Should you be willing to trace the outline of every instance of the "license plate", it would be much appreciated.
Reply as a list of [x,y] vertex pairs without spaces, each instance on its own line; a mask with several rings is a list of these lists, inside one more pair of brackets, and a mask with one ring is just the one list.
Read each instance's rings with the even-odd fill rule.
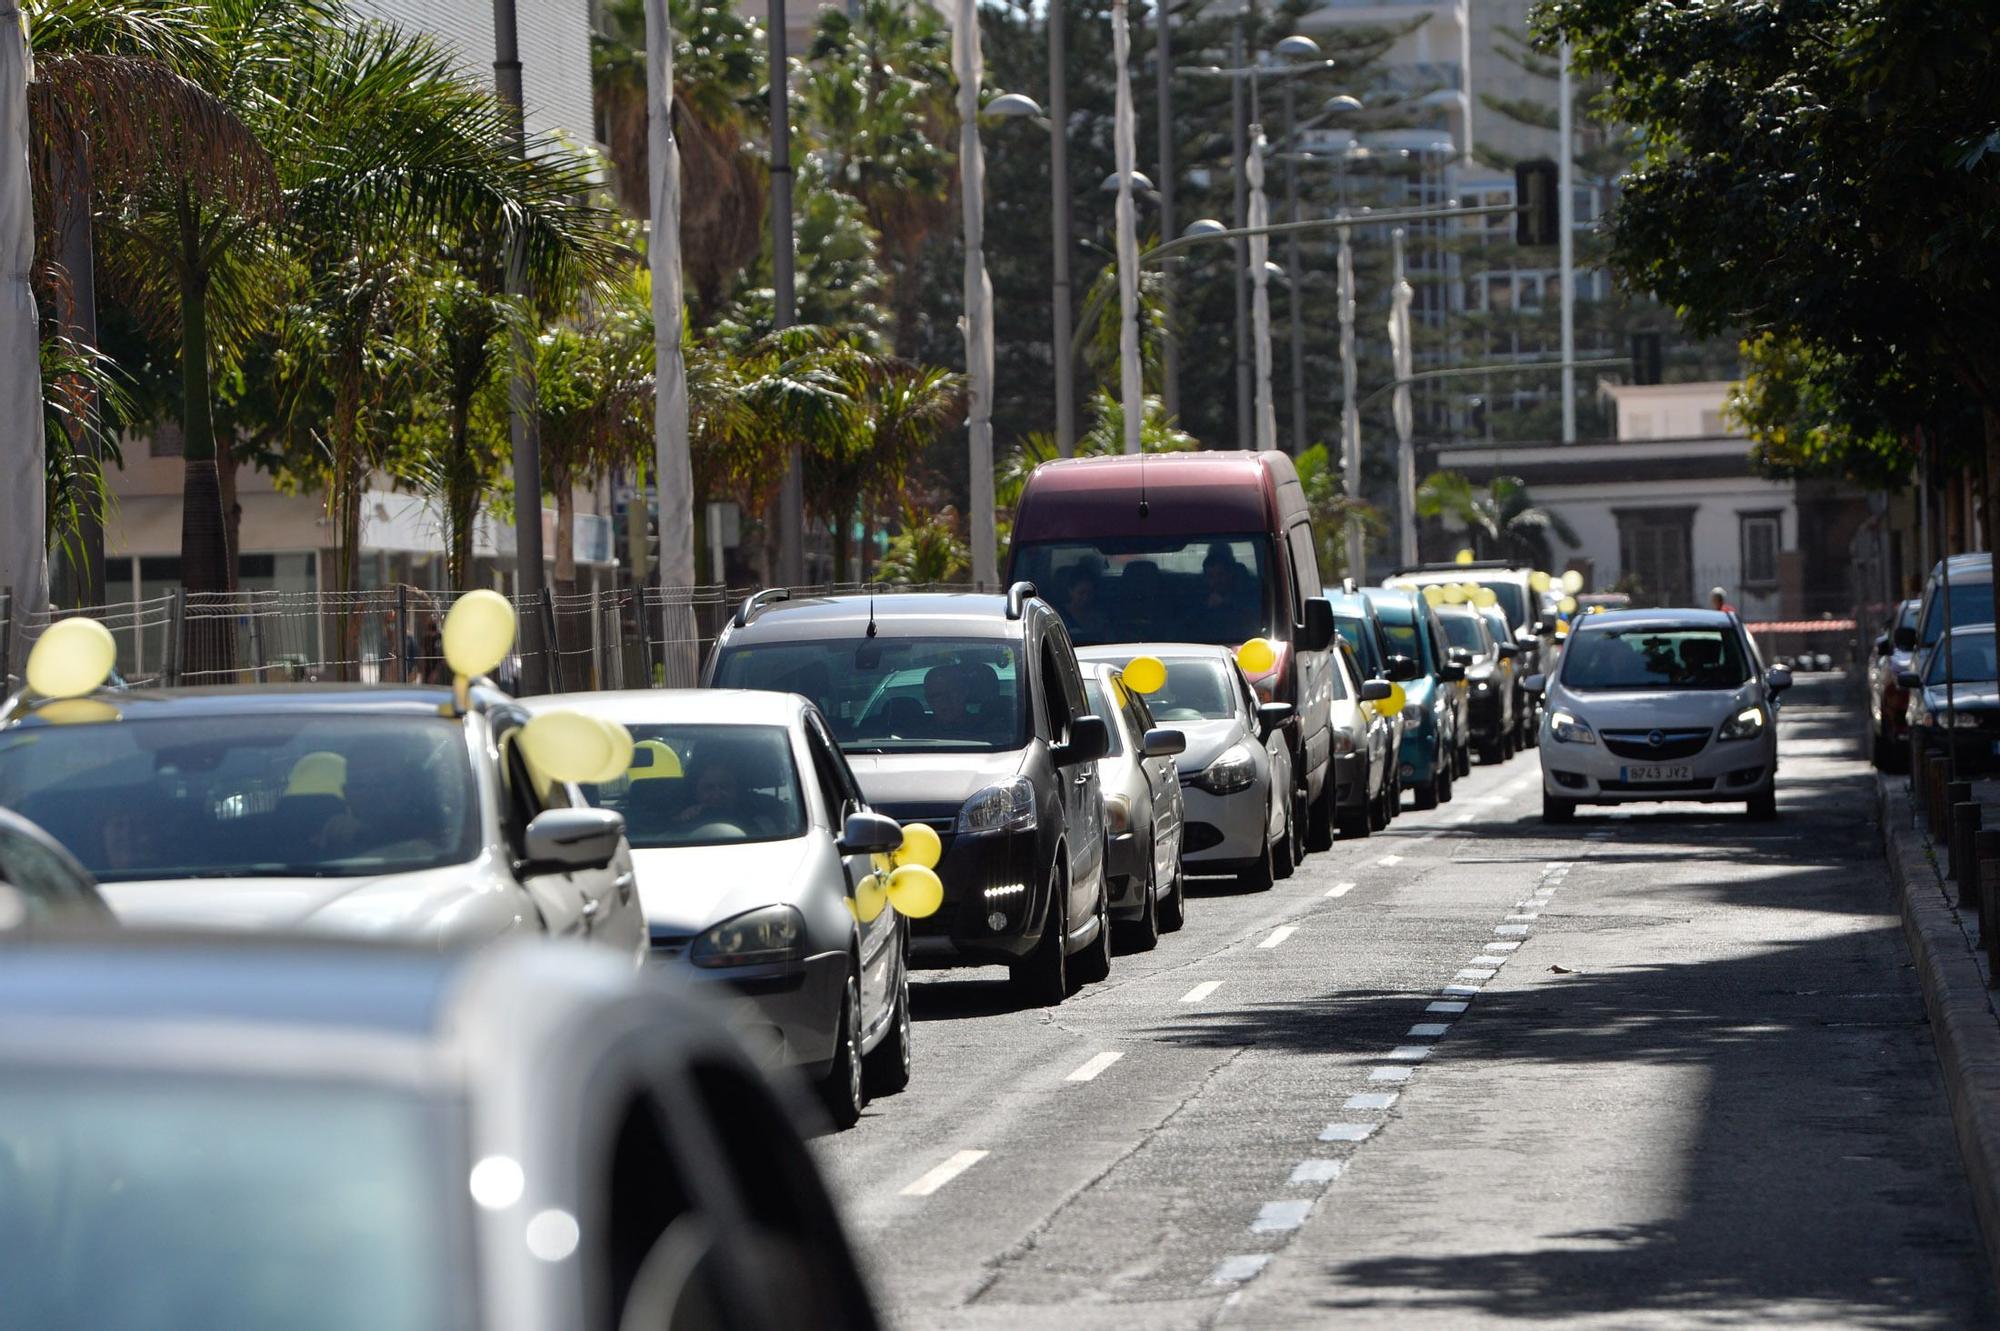
[[1644,765],[1621,768],[1622,780],[1628,783],[1683,782],[1693,780],[1693,771],[1691,765]]

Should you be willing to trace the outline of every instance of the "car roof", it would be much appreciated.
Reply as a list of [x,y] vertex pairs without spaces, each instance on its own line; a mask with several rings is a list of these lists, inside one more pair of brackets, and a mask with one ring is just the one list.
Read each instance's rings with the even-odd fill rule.
[[1081,663],[1106,663],[1120,666],[1139,656],[1152,656],[1160,658],[1209,658],[1234,661],[1235,648],[1219,645],[1184,643],[1128,643],[1079,648],[1076,654]]
[[1945,571],[1948,562],[1950,578],[1957,579],[1971,577],[1976,579],[1991,577],[1991,554],[1986,552],[1971,552],[1950,556],[1948,561],[1941,561],[1933,565],[1930,578],[1937,581]]
[[547,695],[521,700],[521,706],[531,713],[571,710],[613,718],[628,724],[675,723],[790,726],[803,713],[809,702],[799,694],[764,690],[683,688],[619,690]]
[[1277,485],[1296,482],[1290,459],[1281,453],[1232,450],[1205,450],[1176,453],[1117,455],[1051,460],[1037,467],[1029,479],[1014,523],[1015,542],[1076,539],[1088,534],[1153,535],[1193,539],[1270,532],[1278,522]]
[[[116,716],[103,719],[132,721],[166,718],[239,716],[304,711],[364,711],[387,715],[449,715],[455,701],[449,687],[336,683],[280,684],[207,686],[185,688],[99,689],[88,698],[113,708]],[[39,714],[69,700],[20,697],[7,724],[54,724]],[[508,701],[504,695],[489,688],[474,689],[475,706],[490,706]]]
[[1573,633],[1587,628],[1593,631],[1616,629],[1656,629],[1665,630],[1696,627],[1728,627],[1737,624],[1736,616],[1727,612],[1700,608],[1659,608],[1649,609],[1606,611],[1579,616],[1572,624]]
[[1433,607],[1440,616],[1455,614],[1463,614],[1475,617],[1479,615],[1481,608],[1466,602],[1454,604],[1448,602],[1439,604]]
[[1400,569],[1388,576],[1393,580],[1398,579],[1422,583],[1461,581],[1526,581],[1534,571],[1528,568],[1491,561],[1477,561],[1470,564],[1446,563],[1422,564]]
[[800,641],[867,636],[869,622],[876,624],[875,636],[885,638],[954,636],[961,637],[1019,638],[1027,617],[1008,618],[1006,595],[976,592],[907,592],[805,597],[767,604],[750,615],[745,625],[728,629],[729,637],[753,634],[759,639]]

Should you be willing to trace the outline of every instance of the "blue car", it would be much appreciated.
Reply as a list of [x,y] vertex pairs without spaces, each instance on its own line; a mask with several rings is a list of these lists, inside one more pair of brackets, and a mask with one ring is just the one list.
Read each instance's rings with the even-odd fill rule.
[[1418,715],[1406,725],[1398,765],[1403,786],[1412,790],[1416,809],[1430,809],[1452,798],[1453,780],[1470,769],[1465,667],[1451,659],[1446,634],[1435,612],[1419,591],[1403,588],[1373,587],[1363,590],[1376,609],[1392,653],[1413,660],[1419,672],[1402,686]]

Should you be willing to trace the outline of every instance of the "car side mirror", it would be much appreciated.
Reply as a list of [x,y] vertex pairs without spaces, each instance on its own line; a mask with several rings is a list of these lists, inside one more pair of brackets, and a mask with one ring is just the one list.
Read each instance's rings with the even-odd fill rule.
[[1293,704],[1285,702],[1270,702],[1261,704],[1257,707],[1257,717],[1260,739],[1264,739],[1291,720],[1295,713]]
[[1791,687],[1793,680],[1791,671],[1784,666],[1771,666],[1765,673],[1766,690],[1774,696],[1783,692]]
[[1322,598],[1313,597],[1306,600],[1304,609],[1305,613],[1298,637],[1298,648],[1303,651],[1323,651],[1331,647],[1336,635],[1336,626],[1331,603]]
[[1544,616],[1536,621],[1534,632],[1536,636],[1547,636],[1556,633],[1557,620],[1553,617]]
[[607,868],[616,857],[626,832],[623,815],[613,810],[586,807],[550,809],[536,816],[526,827],[524,838],[525,859],[530,870],[548,872],[586,871]]
[[1388,699],[1392,694],[1392,686],[1387,680],[1371,679],[1361,683],[1358,696],[1362,702],[1376,702]]
[[1544,674],[1538,672],[1529,675],[1521,681],[1521,687],[1527,693],[1539,697],[1546,692],[1547,680]]
[[904,833],[901,824],[894,818],[879,813],[864,811],[847,815],[837,849],[841,855],[891,854],[901,848]]
[[1054,746],[1051,751],[1052,762],[1058,767],[1071,766],[1104,758],[1110,751],[1110,731],[1103,719],[1093,715],[1083,715],[1072,719],[1069,743]]
[[1141,751],[1143,756],[1149,758],[1169,757],[1183,753],[1187,746],[1185,735],[1180,730],[1160,728],[1148,731],[1142,740]]
[[[1897,672],[1896,679],[1898,686],[1909,691],[1914,691],[1922,687],[1921,677],[1915,671],[1907,669]],[[1789,672],[1787,672],[1787,682],[1789,683]]]
[[1520,655],[1521,649],[1519,645],[1513,642],[1500,641],[1495,643],[1498,654],[1502,659],[1512,659]]
[[1474,659],[1474,654],[1470,649],[1459,647],[1452,647],[1447,650],[1447,658],[1449,662],[1462,666],[1470,665]]
[[1414,659],[1406,655],[1396,654],[1388,657],[1386,673],[1389,680],[1396,682],[1408,682],[1419,678],[1422,672]]
[[1914,649],[1917,644],[1917,636],[1915,627],[1905,626],[1900,626],[1895,629],[1892,639],[1896,649],[1906,651]]
[[1876,656],[1885,658],[1893,654],[1894,646],[1889,635],[1883,634],[1876,637],[1873,645]]
[[1466,676],[1466,666],[1458,661],[1447,661],[1439,664],[1436,674],[1440,681],[1447,682],[1455,682],[1462,681]]

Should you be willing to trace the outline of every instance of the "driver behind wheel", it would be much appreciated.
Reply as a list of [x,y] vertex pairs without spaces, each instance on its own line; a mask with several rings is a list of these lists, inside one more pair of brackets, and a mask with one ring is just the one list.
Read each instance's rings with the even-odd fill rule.
[[752,837],[782,834],[795,821],[784,802],[755,789],[743,755],[732,748],[709,743],[694,753],[692,767],[692,799],[671,819],[675,825],[685,827],[727,826],[737,828]]

